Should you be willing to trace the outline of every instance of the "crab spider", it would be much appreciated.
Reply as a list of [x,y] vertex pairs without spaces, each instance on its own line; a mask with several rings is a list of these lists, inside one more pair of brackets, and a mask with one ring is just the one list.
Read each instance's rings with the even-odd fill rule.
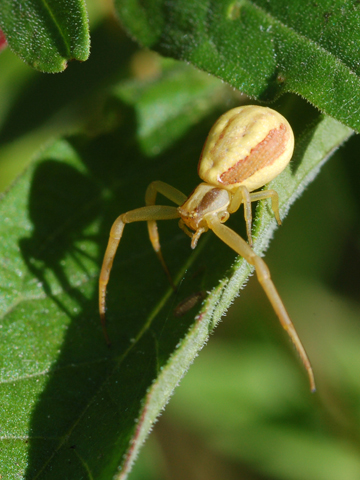
[[[179,226],[191,239],[191,248],[195,248],[201,235],[210,229],[225,243],[255,268],[257,277],[282,325],[289,335],[307,371],[311,390],[315,391],[315,383],[312,368],[307,355],[281,299],[271,279],[269,269],[265,263],[252,249],[251,227],[252,223],[251,202],[270,198],[273,211],[278,224],[281,224],[278,201],[278,195],[274,190],[254,191],[271,181],[287,166],[293,154],[294,138],[292,130],[286,119],[277,112],[269,108],[257,106],[242,106],[231,110],[221,116],[211,129],[202,151],[198,166],[198,173],[203,182],[188,197],[175,188],[161,181],[154,181],[148,186],[145,197],[146,206],[120,215],[113,224],[101,271],[99,283],[99,306],[101,321],[107,342],[109,342],[105,326],[105,316],[106,290],[113,262],[125,224],[146,220],[151,243],[173,288],[175,288],[162,255],[156,221],[161,220],[179,219]],[[235,232],[224,224],[232,213],[236,212],[244,203],[244,213],[248,239],[248,243]],[[156,205],[156,199],[158,192],[175,203],[177,207]]]

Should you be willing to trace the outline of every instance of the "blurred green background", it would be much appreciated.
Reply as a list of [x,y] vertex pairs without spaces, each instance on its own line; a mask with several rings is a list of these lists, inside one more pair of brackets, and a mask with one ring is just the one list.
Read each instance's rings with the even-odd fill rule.
[[[266,256],[273,277],[311,359],[319,391],[313,395],[306,389],[305,374],[256,279],[252,278],[189,371],[152,432],[129,478],[133,480],[221,479],[360,480],[360,219],[360,139],[354,136],[346,145],[336,152],[304,194],[295,204],[276,235]],[[138,57],[136,45],[129,44],[136,59],[132,65],[121,65],[116,49],[110,49],[108,58],[100,58],[96,43],[116,38],[119,46],[128,41],[110,12],[110,3],[88,1],[92,31],[93,53],[88,65],[72,65],[61,75],[44,75],[33,71],[6,49],[0,56],[0,189],[5,190],[44,143],[59,133],[70,133],[82,128],[97,130],[97,110],[108,87],[127,77],[148,75],[148,56]],[[80,70],[86,68],[86,83]],[[99,101],[87,102],[90,97]]]

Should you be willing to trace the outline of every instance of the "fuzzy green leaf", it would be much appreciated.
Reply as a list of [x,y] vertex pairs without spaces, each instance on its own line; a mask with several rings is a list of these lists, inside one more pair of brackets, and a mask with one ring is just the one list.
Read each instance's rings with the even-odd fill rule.
[[81,0],[30,0],[26,1],[0,0],[0,26],[4,33],[10,48],[26,62],[38,70],[51,73],[60,72],[65,69],[69,60],[75,60],[84,61],[88,58],[90,45],[88,21],[85,2]]
[[115,0],[119,18],[131,35],[141,43],[165,55],[184,60],[220,78],[249,96],[264,101],[270,101],[285,92],[293,92],[305,98],[323,112],[360,132],[359,104],[360,100],[360,69],[358,59],[360,39],[360,6],[353,2],[321,0],[314,2],[275,0],[226,0],[221,2],[210,0],[177,0],[170,2],[163,0]]
[[[113,346],[107,349],[99,323],[97,301],[97,279],[111,224],[118,214],[142,205],[146,185],[154,179],[163,179],[189,194],[198,181],[195,165],[208,130],[216,115],[211,113],[217,103],[223,111],[221,83],[194,71],[186,87],[182,68],[169,72],[164,78],[139,89],[129,82],[116,90],[109,102],[107,113],[114,123],[109,131],[94,137],[75,137],[59,140],[42,152],[39,158],[1,200],[1,304],[2,327],[0,331],[2,348],[0,393],[2,436],[2,476],[37,479],[90,478],[102,479],[125,478],[139,448],[169,397],[250,273],[249,265],[240,259],[230,268],[236,255],[210,233],[202,238],[196,250],[191,252],[188,238],[178,228],[176,222],[163,222],[159,225],[164,255],[179,287],[173,294],[147,239],[146,225],[134,224],[126,227],[112,273],[108,291],[108,329]],[[272,183],[280,194],[282,215],[327,158],[350,134],[350,130],[332,119],[317,116],[306,130],[289,117],[298,132],[296,153],[290,167]],[[276,225],[265,202],[259,209],[255,223],[256,251],[263,252]],[[188,297],[198,300],[191,310],[181,305]],[[169,135],[157,135],[161,125],[169,128]],[[165,100],[163,110],[158,110],[161,94]],[[239,216],[229,225],[238,230]],[[158,129],[151,129],[152,120],[156,116]],[[304,106],[299,102],[293,110],[297,112]],[[211,292],[202,305],[201,298],[207,292]],[[158,141],[159,151],[154,151],[155,137]]]

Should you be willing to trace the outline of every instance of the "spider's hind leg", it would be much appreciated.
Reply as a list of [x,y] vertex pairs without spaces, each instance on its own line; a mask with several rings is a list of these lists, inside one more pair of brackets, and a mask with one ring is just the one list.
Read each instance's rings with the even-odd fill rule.
[[251,202],[257,201],[269,198],[271,198],[271,207],[278,225],[281,225],[281,220],[279,210],[279,199],[278,194],[275,190],[269,189],[271,190],[263,190],[259,192],[256,192],[250,193]]

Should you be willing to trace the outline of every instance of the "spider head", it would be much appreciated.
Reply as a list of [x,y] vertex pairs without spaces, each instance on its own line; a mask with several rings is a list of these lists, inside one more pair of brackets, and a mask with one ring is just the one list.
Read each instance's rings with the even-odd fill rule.
[[205,216],[211,214],[217,214],[221,218],[228,217],[227,209],[230,203],[230,194],[227,190],[204,183],[202,183],[195,189],[182,206],[178,208],[179,213],[186,226],[192,230],[196,231],[200,228],[207,228]]

